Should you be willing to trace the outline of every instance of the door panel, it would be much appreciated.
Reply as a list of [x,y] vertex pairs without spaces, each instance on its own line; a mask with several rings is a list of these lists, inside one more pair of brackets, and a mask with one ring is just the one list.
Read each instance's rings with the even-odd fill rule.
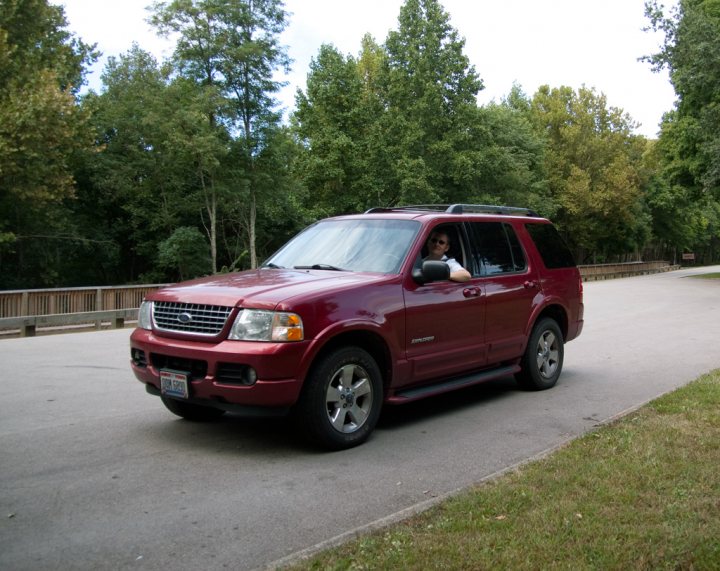
[[522,274],[499,274],[487,277],[483,279],[486,296],[486,308],[485,339],[487,340],[488,364],[494,364],[504,361],[514,359],[521,356],[524,349],[527,332],[527,326],[534,307],[539,301],[539,285],[532,277],[530,273]]
[[532,266],[528,264],[528,257],[521,245],[512,223],[494,222],[472,222],[468,224],[468,232],[471,239],[472,249],[482,277],[481,281],[485,297],[485,331],[484,338],[488,354],[488,365],[492,365],[521,356],[525,345],[528,322],[535,306],[540,300],[540,286]]
[[487,357],[483,340],[484,322],[484,300],[481,283],[476,278],[469,282],[459,283],[448,281],[436,282],[420,286],[414,284],[405,290],[407,324],[406,331],[407,357],[412,367],[412,378],[404,380],[402,384],[444,377],[484,366]]

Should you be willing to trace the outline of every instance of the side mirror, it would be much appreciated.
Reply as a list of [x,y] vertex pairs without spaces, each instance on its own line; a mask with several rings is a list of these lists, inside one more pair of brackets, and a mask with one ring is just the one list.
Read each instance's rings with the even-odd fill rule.
[[422,263],[421,268],[414,269],[412,275],[413,279],[419,284],[423,284],[435,281],[449,280],[450,274],[450,270],[448,264],[442,261],[431,260],[427,260]]

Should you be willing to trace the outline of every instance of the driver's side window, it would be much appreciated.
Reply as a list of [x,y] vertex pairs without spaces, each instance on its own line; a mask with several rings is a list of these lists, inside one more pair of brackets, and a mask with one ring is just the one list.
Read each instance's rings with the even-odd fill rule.
[[454,281],[466,281],[472,277],[465,264],[470,258],[465,255],[466,250],[461,224],[444,224],[432,228],[428,233],[425,239],[421,254],[416,262],[416,268],[422,265],[422,261],[445,261],[450,268],[450,279]]

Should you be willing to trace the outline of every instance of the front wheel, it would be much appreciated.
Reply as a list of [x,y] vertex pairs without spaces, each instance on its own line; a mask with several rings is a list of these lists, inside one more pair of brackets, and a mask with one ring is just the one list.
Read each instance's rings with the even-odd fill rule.
[[564,354],[564,345],[562,333],[556,321],[550,318],[543,318],[534,327],[521,363],[521,371],[516,374],[516,379],[523,388],[534,390],[542,390],[551,388],[556,384],[562,369]]
[[311,440],[329,449],[336,450],[346,449],[360,444],[367,439],[377,423],[382,403],[382,382],[379,367],[371,355],[361,348],[355,347],[345,347],[328,354],[317,363],[308,377],[296,410],[296,418]]
[[225,410],[193,404],[176,399],[163,396],[161,398],[163,403],[169,411],[187,420],[194,421],[209,421],[217,419],[225,413]]

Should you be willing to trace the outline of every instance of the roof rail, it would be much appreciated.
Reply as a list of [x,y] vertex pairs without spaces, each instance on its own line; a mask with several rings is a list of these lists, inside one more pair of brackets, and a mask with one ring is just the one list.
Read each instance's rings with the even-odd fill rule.
[[430,211],[445,212],[447,208],[447,205],[433,204],[425,204],[421,205],[394,206],[384,207],[374,207],[366,211],[365,214],[372,213],[402,211],[417,211],[421,212],[426,211]]
[[465,204],[457,203],[459,204],[443,205],[435,204],[417,205],[386,207],[375,207],[370,209],[365,212],[366,214],[383,212],[404,211],[431,211],[442,212],[452,214],[477,213],[488,213],[506,215],[522,215],[534,217],[540,217],[537,213],[530,209],[517,207],[489,205]]
[[505,206],[468,204],[454,204],[447,207],[447,212],[459,214],[466,213],[491,213],[509,215],[523,215],[535,217],[539,217],[539,215],[533,210],[526,208]]

